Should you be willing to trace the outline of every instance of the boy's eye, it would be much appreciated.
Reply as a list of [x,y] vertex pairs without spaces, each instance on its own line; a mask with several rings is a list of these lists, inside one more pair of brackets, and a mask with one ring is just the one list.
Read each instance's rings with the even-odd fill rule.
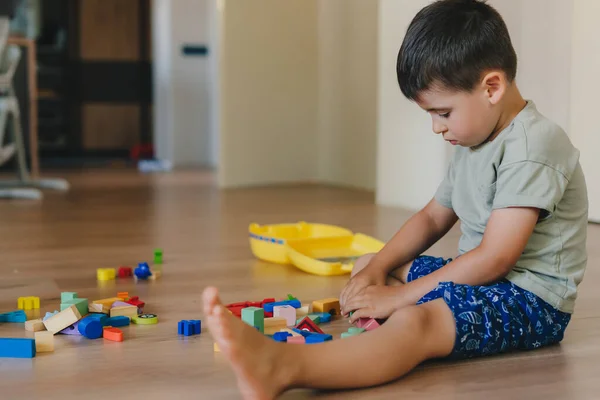
[[450,114],[450,112],[446,112],[448,113],[438,114],[438,115],[443,118],[448,118]]

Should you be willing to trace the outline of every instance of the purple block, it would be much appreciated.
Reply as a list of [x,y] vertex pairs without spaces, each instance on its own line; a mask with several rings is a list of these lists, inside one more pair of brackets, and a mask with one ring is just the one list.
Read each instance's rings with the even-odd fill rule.
[[131,304],[121,301],[117,301],[112,304],[111,308],[118,307],[127,306],[131,306]]
[[81,334],[78,329],[78,326],[81,320],[57,333],[61,334],[72,335],[76,335],[81,336]]

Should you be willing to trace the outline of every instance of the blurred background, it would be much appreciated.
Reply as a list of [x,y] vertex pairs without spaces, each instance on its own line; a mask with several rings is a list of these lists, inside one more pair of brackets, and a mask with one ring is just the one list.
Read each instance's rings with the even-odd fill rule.
[[[41,170],[123,165],[135,167],[140,159],[157,159],[164,170],[190,168],[214,171],[218,187],[225,188],[304,182],[315,182],[373,191],[378,204],[415,209],[421,207],[431,196],[442,177],[452,149],[432,133],[428,115],[402,97],[395,78],[395,58],[409,20],[428,0],[1,0],[2,6],[10,10],[10,39],[25,50],[13,81],[20,103],[28,160],[35,158]],[[600,48],[600,28],[594,16],[600,15],[599,0],[489,0],[506,19],[519,59],[518,81],[525,98],[533,100],[541,111],[563,127],[580,150],[590,192],[590,219],[600,222],[600,158],[595,153],[600,147],[596,110]]]

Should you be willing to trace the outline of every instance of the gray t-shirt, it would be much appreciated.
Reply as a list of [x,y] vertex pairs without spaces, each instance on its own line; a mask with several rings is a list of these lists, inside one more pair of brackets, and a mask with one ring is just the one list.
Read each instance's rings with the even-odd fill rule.
[[508,126],[492,141],[473,148],[457,147],[446,176],[436,192],[435,199],[445,207],[452,208],[461,221],[462,234],[459,244],[459,255],[472,250],[480,244],[489,218],[494,209],[510,207],[537,207],[543,211],[521,257],[506,278],[518,286],[533,293],[563,312],[572,313],[577,295],[577,287],[583,277],[587,262],[586,241],[587,236],[588,208],[587,190],[584,175],[579,162],[579,151],[573,146],[565,132],[557,125],[540,114],[530,100],[527,105]]

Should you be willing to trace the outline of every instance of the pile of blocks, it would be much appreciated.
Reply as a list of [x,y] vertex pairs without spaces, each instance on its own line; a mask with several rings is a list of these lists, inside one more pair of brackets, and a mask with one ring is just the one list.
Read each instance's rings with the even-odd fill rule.
[[16,322],[25,323],[25,330],[34,333],[34,338],[0,338],[0,357],[34,358],[38,352],[54,352],[54,338],[56,334],[84,336],[88,339],[97,339],[102,338],[106,340],[120,342],[124,341],[123,332],[118,328],[131,324],[155,324],[159,321],[157,315],[142,313],[145,303],[136,296],[130,297],[128,292],[119,292],[116,297],[97,300],[90,302],[84,298],[79,298],[76,292],[62,292],[61,297],[60,311],[48,312],[43,318],[28,320],[24,310],[35,310],[40,308],[39,297],[23,297],[18,299],[17,305],[20,310],[0,315],[0,322]]
[[[137,280],[157,280],[161,275],[161,270],[158,268],[151,269],[147,262],[139,262],[137,268],[133,269],[132,267],[124,266],[119,267],[117,271],[115,268],[97,268],[97,281],[106,281],[115,280],[117,277],[121,279],[134,277]],[[154,265],[157,266],[163,264],[163,250],[159,248],[154,250]]]

